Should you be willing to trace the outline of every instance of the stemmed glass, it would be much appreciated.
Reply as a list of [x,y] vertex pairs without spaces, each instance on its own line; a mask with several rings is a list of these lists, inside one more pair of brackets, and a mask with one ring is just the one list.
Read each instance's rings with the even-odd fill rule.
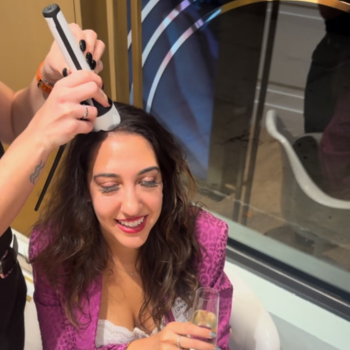
[[[219,305],[219,295],[218,291],[212,288],[208,287],[202,287],[197,289],[193,306],[192,312],[192,316],[190,322],[204,328],[206,328],[217,334],[218,327]],[[208,342],[216,346],[216,336],[215,338],[209,339],[197,338],[197,339]]]

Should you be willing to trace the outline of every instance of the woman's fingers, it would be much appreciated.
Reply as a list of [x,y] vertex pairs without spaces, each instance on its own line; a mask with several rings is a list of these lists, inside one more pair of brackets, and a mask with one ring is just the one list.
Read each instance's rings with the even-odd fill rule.
[[209,342],[216,337],[216,334],[205,328],[200,327],[196,325],[189,323],[173,322],[168,324],[169,330],[173,332],[172,334],[173,343],[181,348],[189,348],[199,350],[208,350],[219,349],[214,345]]
[[93,59],[96,63],[95,72],[98,73],[103,69],[103,65],[101,59],[102,56],[105,50],[105,45],[101,40],[97,40],[95,46],[93,54],[92,52],[93,58]]
[[214,350],[219,349],[219,348],[212,344],[206,341],[206,338],[199,338],[199,339],[191,337],[184,336],[180,336],[180,338],[177,337],[176,340],[175,344],[181,348],[189,349],[204,350]]
[[102,89],[103,84],[102,79],[102,78],[93,72],[91,71],[81,70],[77,70],[79,71],[74,71],[70,74],[64,79],[61,79],[58,83],[57,81],[57,86],[75,87],[88,82],[92,82],[96,83],[97,86]]
[[100,59],[100,61],[98,61],[94,70],[95,73],[98,74],[103,70],[103,63]]
[[90,122],[94,122],[97,116],[97,108],[89,105],[81,105],[81,109],[80,107],[79,109],[76,114],[77,114],[77,118],[80,120]]
[[[103,68],[101,58],[105,49],[105,45],[102,41],[98,39],[97,33],[92,30],[82,30],[76,23],[70,23],[69,26],[77,42],[91,69],[97,73],[99,73]],[[45,63],[42,70],[42,74],[43,78],[53,84],[54,84],[62,78],[62,72],[66,67],[69,71],[68,65],[59,49],[58,45],[54,41],[48,54],[45,59]]]
[[[108,98],[101,88],[102,88],[102,79],[96,74],[90,71],[75,71],[67,77],[59,81],[55,86],[52,93],[57,93],[60,88],[60,95],[63,100],[73,100],[79,102],[79,103],[88,99],[92,98],[105,107],[109,106]],[[61,89],[63,88],[67,88],[64,95]]]
[[191,323],[177,322],[172,322],[168,324],[169,329],[170,329],[176,333],[179,334],[187,335],[205,338],[208,339],[214,338],[217,335],[213,333],[209,329],[203,328]]
[[83,51],[86,58],[86,60],[89,65],[91,69],[98,73],[103,69],[103,65],[101,63],[101,58],[104,52],[105,48],[105,44],[100,40],[99,41],[97,35],[94,31],[90,30],[85,30],[83,31],[84,37],[84,41],[86,44]]
[[89,82],[82,84],[77,87],[73,87],[70,92],[72,97],[75,101],[79,102],[85,101],[92,98],[93,99],[105,107],[109,107],[110,105],[108,101],[108,98],[104,92],[93,82]]
[[[85,53],[91,53],[94,57],[94,53],[97,40],[97,33],[92,30],[87,29],[82,31],[84,37],[83,39],[85,40],[86,44],[86,48]],[[102,56],[98,57],[101,58],[101,57]]]

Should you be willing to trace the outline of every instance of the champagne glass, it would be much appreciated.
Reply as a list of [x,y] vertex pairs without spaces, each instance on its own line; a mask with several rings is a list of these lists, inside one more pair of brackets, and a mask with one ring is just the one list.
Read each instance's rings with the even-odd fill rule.
[[[217,334],[218,326],[219,304],[219,295],[218,291],[212,288],[208,287],[202,287],[197,289],[193,306],[192,312],[192,316],[190,322],[204,328],[208,329],[212,332]],[[203,338],[195,338],[216,345],[216,337],[211,339]]]

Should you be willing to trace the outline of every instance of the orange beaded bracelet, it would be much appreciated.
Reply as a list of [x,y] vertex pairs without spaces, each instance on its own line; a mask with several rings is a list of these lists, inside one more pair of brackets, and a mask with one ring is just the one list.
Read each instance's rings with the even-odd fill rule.
[[53,85],[44,79],[42,78],[41,73],[42,68],[44,64],[44,62],[42,62],[39,67],[37,71],[36,76],[37,84],[38,88],[47,94],[50,94],[52,90],[53,86]]

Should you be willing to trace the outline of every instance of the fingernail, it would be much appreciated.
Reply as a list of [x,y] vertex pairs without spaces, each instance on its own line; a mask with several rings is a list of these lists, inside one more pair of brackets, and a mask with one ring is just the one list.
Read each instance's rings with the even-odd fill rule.
[[217,336],[217,334],[213,332],[210,332],[209,336],[212,338],[216,338]]
[[94,70],[96,66],[96,62],[97,61],[93,60],[89,63],[91,69]]
[[89,51],[86,55],[86,59],[89,64],[91,64],[91,63],[93,59],[92,55]]
[[80,40],[79,45],[82,52],[85,52],[86,48],[86,44],[85,40]]
[[68,72],[67,68],[64,68],[62,71],[62,73],[63,77],[67,77],[68,76]]

